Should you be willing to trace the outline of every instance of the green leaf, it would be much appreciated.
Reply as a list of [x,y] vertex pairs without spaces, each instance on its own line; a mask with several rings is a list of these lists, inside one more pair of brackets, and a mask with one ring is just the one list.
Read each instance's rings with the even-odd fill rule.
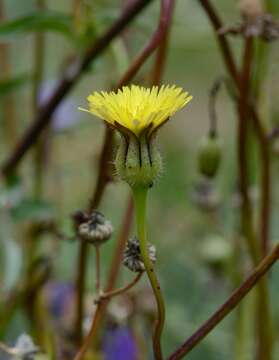
[[23,17],[17,18],[13,20],[5,21],[0,24],[0,38],[7,37],[14,35],[19,35],[25,33],[35,32],[42,31],[47,31],[58,32],[69,37],[73,37],[72,26],[72,16],[63,13],[51,11],[46,11],[42,12],[35,12]]
[[1,209],[2,208],[9,208],[17,206],[22,200],[24,195],[24,190],[22,180],[20,177],[13,175],[8,178],[8,183],[5,183],[1,184],[0,191],[0,211]]
[[41,200],[31,199],[23,199],[18,205],[11,209],[11,213],[13,220],[18,222],[21,221],[33,220],[37,221],[48,220],[54,217],[54,209],[53,205],[49,202]]
[[32,77],[30,74],[22,74],[9,79],[0,80],[0,98],[12,92],[18,88],[24,85],[33,78]]

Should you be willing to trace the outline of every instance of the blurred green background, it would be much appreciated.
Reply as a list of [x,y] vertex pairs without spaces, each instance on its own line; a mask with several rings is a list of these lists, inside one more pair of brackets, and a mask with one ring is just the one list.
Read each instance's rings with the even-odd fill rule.
[[[217,178],[210,184],[210,200],[202,195],[202,201],[211,201],[217,198],[218,203],[212,210],[206,210],[195,201],[197,185],[203,181],[197,171],[196,156],[198,143],[208,129],[208,96],[210,88],[217,77],[226,74],[210,23],[196,0],[177,0],[169,44],[169,49],[163,83],[180,85],[193,95],[194,99],[186,109],[179,112],[160,132],[160,146],[164,161],[164,173],[150,192],[148,216],[149,240],[156,245],[158,253],[157,269],[166,300],[167,312],[167,321],[163,339],[165,352],[169,353],[197,328],[226,298],[236,285],[238,273],[246,272],[251,267],[248,258],[239,252],[239,209],[236,198],[237,178],[236,147],[236,113],[233,104],[224,88],[219,94],[217,104],[218,126],[223,143],[223,161]],[[71,102],[69,118],[73,119],[74,125],[66,130],[54,131],[47,167],[44,176],[43,198],[49,203],[62,229],[67,233],[72,233],[70,215],[76,209],[85,209],[94,188],[97,172],[97,162],[101,147],[104,128],[101,122],[89,115],[79,112],[77,107],[86,105],[86,96],[92,91],[110,89],[125,70],[155,28],[159,12],[158,0],[153,2],[127,30],[125,40],[129,46],[126,50],[123,38],[117,39],[82,78],[66,100]],[[227,318],[188,356],[189,360],[201,360],[236,359],[234,330],[236,325],[236,310]],[[9,280],[4,275],[0,277],[4,289],[11,287],[20,275],[20,236],[15,227],[13,215],[1,211],[1,273],[10,272]],[[108,268],[125,209],[125,203],[130,191],[126,185],[116,180],[106,190],[100,209],[113,223],[116,235],[102,249],[103,268],[102,275],[104,279]],[[52,84],[63,73],[66,58],[82,50],[63,33],[47,32],[44,64],[44,84]],[[12,74],[32,76],[34,36],[31,32],[2,35],[0,30],[0,41],[9,41],[11,54]],[[55,278],[70,281],[75,277],[78,243],[61,242],[53,255],[53,249],[47,236],[40,244],[39,252],[55,257]],[[268,106],[270,113],[278,115],[279,43],[274,41],[270,46],[268,69],[262,89],[261,99],[264,109]],[[92,36],[97,36],[116,19],[122,6],[122,1],[106,0],[87,0],[89,12],[88,18],[93,24]],[[32,120],[32,81],[28,80],[12,94],[15,100],[14,107],[19,136]],[[27,15],[35,11],[35,0],[5,0],[6,18],[11,19]],[[279,334],[279,265],[273,268],[271,279],[272,307],[276,340]],[[278,240],[278,161],[274,153],[273,165],[272,240]],[[22,179],[20,196],[28,199],[32,198],[32,157],[30,153],[19,168]],[[233,24],[241,20],[235,0],[214,1],[226,24]],[[13,339],[20,333],[28,330],[28,324],[19,311],[11,323],[4,339]],[[70,0],[46,0],[47,8],[70,15],[73,7]],[[154,58],[152,58],[134,79],[134,83],[148,84],[148,77]],[[5,159],[9,151],[5,134],[1,131],[1,160]],[[88,275],[88,291],[94,287],[94,255],[92,250],[90,261],[92,276]],[[253,293],[244,302],[244,310],[250,317],[254,304]],[[242,48],[242,41],[238,38],[230,38],[238,58]],[[17,218],[17,226],[21,226],[28,221],[28,211],[23,210],[24,215]],[[252,342],[248,340],[246,360],[253,359]],[[7,251],[6,237],[12,237],[15,249]],[[122,270],[119,283],[130,277],[128,270]],[[272,10],[278,20],[279,4],[274,0]],[[6,194],[6,189],[2,189],[2,201]],[[245,331],[252,333],[252,324]],[[260,204],[255,196],[255,208]],[[7,263],[7,252],[11,258],[11,262]],[[278,341],[275,353],[279,354]],[[143,280],[139,287],[146,285]]]

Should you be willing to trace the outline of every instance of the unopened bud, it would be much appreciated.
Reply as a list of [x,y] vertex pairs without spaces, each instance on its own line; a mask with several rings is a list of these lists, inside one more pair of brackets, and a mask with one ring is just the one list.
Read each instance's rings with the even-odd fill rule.
[[218,137],[215,137],[208,136],[203,138],[201,142],[199,147],[198,160],[198,165],[200,173],[205,176],[211,178],[215,176],[218,170],[220,164],[221,158],[221,143]]

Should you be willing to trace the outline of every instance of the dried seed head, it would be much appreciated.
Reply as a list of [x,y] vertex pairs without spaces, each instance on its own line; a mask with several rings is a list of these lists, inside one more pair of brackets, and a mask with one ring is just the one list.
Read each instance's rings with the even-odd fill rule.
[[245,38],[254,37],[260,38],[263,41],[267,42],[271,42],[279,39],[279,22],[274,19],[272,15],[267,13],[261,15],[249,18],[244,16],[244,21],[240,24],[234,26],[230,26],[221,28],[218,32],[220,34],[243,35]]
[[[134,272],[140,272],[145,271],[145,267],[141,255],[139,241],[137,237],[132,237],[134,238],[129,239],[123,256],[123,265],[124,265],[129,269]],[[155,246],[149,243],[148,244],[148,251],[150,260],[154,263],[156,262],[156,250]]]
[[262,31],[261,35],[262,39],[268,42],[278,40],[279,36],[279,25],[278,21],[275,20],[271,14],[265,14],[262,18]]
[[109,220],[105,219],[104,215],[100,212],[95,210],[87,217],[86,221],[81,223],[78,227],[78,233],[81,239],[85,241],[89,242],[95,245],[98,245],[103,243],[111,237],[113,230],[112,224]]

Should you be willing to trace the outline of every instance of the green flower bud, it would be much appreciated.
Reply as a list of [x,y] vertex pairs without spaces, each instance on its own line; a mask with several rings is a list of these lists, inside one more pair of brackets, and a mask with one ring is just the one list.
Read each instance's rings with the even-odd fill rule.
[[160,173],[162,169],[162,159],[155,143],[154,137],[149,140],[144,136],[138,138],[134,136],[123,136],[122,134],[115,161],[115,165],[117,172],[121,179],[127,182],[132,187],[142,186],[145,187],[151,187],[153,183]]
[[220,151],[222,150],[221,143],[218,137],[212,137],[208,136],[203,138],[201,142],[199,147],[198,160],[198,167],[201,174],[205,176],[210,178],[215,176],[218,170],[220,164],[222,152]]

